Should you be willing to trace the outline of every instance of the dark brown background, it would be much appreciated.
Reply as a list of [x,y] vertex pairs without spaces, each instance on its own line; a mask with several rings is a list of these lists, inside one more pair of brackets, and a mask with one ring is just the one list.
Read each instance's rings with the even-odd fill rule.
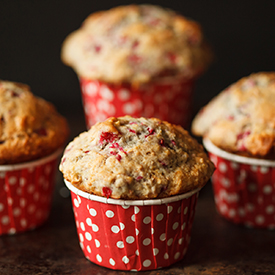
[[[63,65],[60,60],[60,50],[62,42],[69,33],[78,28],[85,17],[92,12],[131,2],[125,1],[89,0],[0,0],[0,79],[22,82],[30,85],[34,93],[54,103],[59,111],[68,118],[71,128],[71,139],[85,129],[78,80],[73,70]],[[236,80],[253,72],[275,70],[275,18],[275,0],[254,1],[238,0],[225,1],[195,0],[175,0],[173,1],[151,1],[152,4],[159,4],[175,10],[201,23],[205,33],[214,50],[216,58],[209,70],[197,81],[194,100],[194,113],[215,95]],[[147,275],[189,274],[216,275],[230,274],[263,275],[275,274],[275,244],[274,231],[250,229],[232,224],[219,216],[215,209],[211,184],[209,183],[201,192],[199,199],[192,232],[192,240],[186,256],[182,261],[166,269],[142,273]],[[132,273],[111,271],[88,262],[83,255],[79,246],[68,192],[63,183],[62,176],[58,172],[52,210],[49,219],[44,225],[36,230],[13,236],[0,236],[0,274],[88,274],[92,275],[123,274],[134,274]],[[144,3],[139,0],[134,3]]]
[[[67,110],[66,106],[73,104],[76,111],[81,110],[81,101],[77,77],[71,69],[63,65],[60,60],[60,50],[62,42],[68,34],[79,27],[86,16],[92,12],[113,7],[119,5],[132,3],[131,1],[89,0],[38,0],[0,0],[0,79],[4,79],[26,83],[31,86],[34,93],[54,103],[60,111],[66,115]],[[200,0],[162,1],[153,1],[149,3],[162,5],[175,10],[201,23],[205,33],[215,52],[216,58],[210,69],[198,81],[195,94],[196,108],[198,108],[231,83],[253,72],[275,70],[275,41],[274,37],[275,29],[275,0],[254,1],[239,0],[227,1]],[[136,4],[145,3],[142,1],[135,1]],[[70,112],[74,111],[70,107]]]

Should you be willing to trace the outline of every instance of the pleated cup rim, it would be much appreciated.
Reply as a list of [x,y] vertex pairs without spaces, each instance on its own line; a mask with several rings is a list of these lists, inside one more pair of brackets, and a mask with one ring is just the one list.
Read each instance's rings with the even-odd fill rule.
[[252,158],[242,156],[230,153],[223,150],[219,148],[215,145],[207,138],[203,138],[203,144],[207,151],[216,155],[222,158],[227,160],[250,165],[261,166],[275,167],[275,161],[262,159]]
[[12,164],[0,165],[0,172],[7,171],[11,171],[18,170],[26,168],[29,168],[37,166],[42,165],[55,159],[62,154],[62,149],[60,148],[48,156],[47,156],[33,161],[21,163],[16,164]]
[[158,205],[170,203],[184,199],[186,199],[199,192],[200,188],[195,189],[186,193],[169,197],[165,198],[158,199],[140,200],[127,200],[108,198],[95,195],[80,190],[74,186],[68,181],[64,179],[65,184],[70,191],[76,194],[89,200],[100,202],[107,204],[121,205],[124,206],[133,206],[154,205]]

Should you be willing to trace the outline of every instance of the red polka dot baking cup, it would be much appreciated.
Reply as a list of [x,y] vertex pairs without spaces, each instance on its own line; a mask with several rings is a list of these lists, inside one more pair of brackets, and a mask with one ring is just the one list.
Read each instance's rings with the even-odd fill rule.
[[0,235],[7,234],[13,234],[33,229],[45,222],[49,215],[55,178],[57,162],[57,159],[61,152],[60,150],[51,155],[39,160],[21,164],[9,165],[0,165]]
[[78,189],[65,180],[67,187],[71,190],[71,194],[76,224],[81,249],[88,260],[99,265],[112,269],[138,271],[151,270],[166,267],[182,259],[186,253],[190,240],[191,229],[193,221],[198,194],[198,190],[181,195],[163,199],[130,201],[107,198],[89,194]]
[[204,147],[209,151],[209,156],[215,165],[216,169],[212,177],[212,182],[216,207],[221,216],[236,224],[242,224],[249,227],[275,229],[275,161],[249,158],[236,155],[226,152],[218,148],[208,139],[203,139]]
[[169,122],[174,124],[178,124],[184,127],[187,127],[190,119],[192,95],[193,89],[193,81],[188,81],[177,78],[168,78],[135,87],[131,87],[130,85],[114,85],[108,84],[98,81],[84,79],[80,79],[81,89],[86,122],[88,128],[97,122],[106,120],[109,117],[118,117],[126,115],[130,115],[134,117],[155,117]]

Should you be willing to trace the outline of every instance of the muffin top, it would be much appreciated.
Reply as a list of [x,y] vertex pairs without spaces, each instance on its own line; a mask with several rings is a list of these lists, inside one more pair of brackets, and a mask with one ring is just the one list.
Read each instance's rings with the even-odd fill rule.
[[144,118],[133,118],[129,116],[115,118],[110,118],[91,127],[89,131],[82,133],[67,146],[60,165],[60,169],[63,173],[65,179],[81,190],[101,196],[125,199],[138,199],[161,198],[183,193],[203,187],[210,177],[214,169],[213,164],[208,158],[203,149],[182,127],[170,124],[155,118],[148,119]]
[[275,144],[275,72],[259,72],[243,78],[233,84],[223,91],[206,105],[196,116],[192,124],[192,132],[197,135],[206,136],[217,146],[227,151],[247,156],[265,158],[275,158],[274,150]]
[[209,48],[206,43],[199,24],[180,15],[170,10],[158,6],[148,5],[129,5],[127,6],[121,6],[105,11],[97,12],[90,15],[84,22],[80,28],[69,35],[65,40],[63,44],[61,56],[64,63],[74,68],[77,74],[81,77],[98,80],[111,83],[125,83],[136,84],[145,83],[161,76],[171,76],[179,75],[188,78],[193,78],[202,72],[210,62],[211,56]]
[[68,135],[68,128],[66,120],[60,115],[56,111],[53,105],[43,99],[34,96],[31,92],[29,86],[23,84],[5,81],[0,81],[0,164],[11,164],[20,163],[37,159],[50,154],[63,145]]

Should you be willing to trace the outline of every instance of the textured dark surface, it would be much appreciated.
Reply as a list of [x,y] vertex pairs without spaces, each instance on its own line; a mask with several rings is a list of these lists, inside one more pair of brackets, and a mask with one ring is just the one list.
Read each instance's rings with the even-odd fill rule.
[[[184,259],[176,264],[166,269],[140,273],[157,275],[172,274],[244,274],[250,275],[275,274],[275,244],[274,231],[250,229],[232,224],[220,217],[215,209],[211,185],[209,182],[201,192],[198,202],[189,249]],[[89,262],[83,255],[79,245],[72,210],[71,202],[63,183],[61,174],[58,174],[56,187],[52,210],[48,221],[41,227],[33,231],[11,236],[0,236],[0,274],[80,274],[84,275],[127,274],[133,274],[132,272],[112,271]],[[81,124],[77,125],[73,130],[77,132]]]

